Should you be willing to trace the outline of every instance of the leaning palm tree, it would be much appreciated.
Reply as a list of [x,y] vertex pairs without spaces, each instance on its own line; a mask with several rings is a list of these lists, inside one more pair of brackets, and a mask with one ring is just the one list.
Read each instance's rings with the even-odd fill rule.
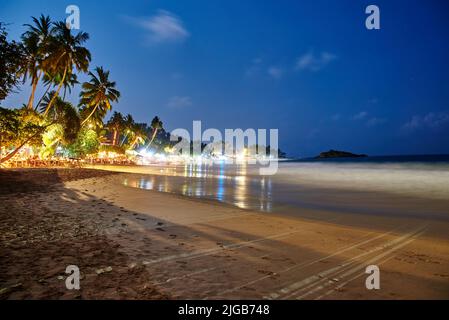
[[58,145],[62,145],[66,146],[75,142],[78,137],[80,129],[80,118],[76,108],[71,103],[64,101],[59,97],[57,97],[52,105],[54,105],[49,112],[47,119],[51,119],[52,125],[48,127],[42,137],[43,148],[41,148],[41,156],[46,157],[52,156],[55,152]]
[[148,144],[147,148],[151,145],[157,134],[158,130],[162,129],[163,128],[163,124],[157,116],[155,117],[154,117],[151,123],[151,127],[153,131],[153,133],[150,141]]
[[130,135],[132,136],[135,123],[133,118],[131,114],[127,114],[124,118],[123,127],[126,131],[125,130],[125,134],[120,144],[120,146],[124,146],[123,145]]
[[111,102],[117,102],[120,97],[120,92],[115,89],[116,83],[109,80],[109,71],[104,71],[102,67],[95,67],[96,74],[89,72],[91,78],[89,82],[83,83],[80,95],[80,106],[82,106],[82,114],[89,113],[83,120],[82,125],[83,125],[92,117],[98,119],[102,119],[111,108]]
[[132,141],[129,147],[130,150],[134,150],[138,145],[144,144],[146,139],[147,139],[147,128],[146,124],[139,123],[135,123],[131,129],[130,130],[130,134],[132,138]]
[[[52,98],[55,93],[55,91],[49,91],[42,97],[41,101],[38,106],[40,107],[39,111],[42,113],[46,110]],[[48,115],[50,119],[53,114],[53,112],[49,112]]]
[[63,84],[64,89],[63,98],[61,99],[65,100],[67,91],[71,94],[72,89],[75,85],[79,83],[76,74],[69,74],[66,78]]
[[120,132],[124,127],[124,120],[123,115],[119,112],[114,112],[110,120],[108,121],[107,126],[113,133],[113,136],[112,145],[118,145],[119,135],[120,137]]
[[34,24],[24,24],[29,29],[21,35],[22,41],[25,51],[25,55],[26,59],[23,66],[23,80],[25,83],[28,77],[30,77],[32,88],[27,107],[32,110],[33,106],[35,93],[41,74],[46,71],[42,64],[42,62],[49,53],[48,50],[49,49],[48,44],[52,36],[51,21],[50,17],[42,15],[38,18],[32,17]]
[[[47,73],[42,77],[42,78],[44,85],[46,88],[45,92],[37,103],[35,109],[36,110],[40,107],[43,100],[47,95],[47,94],[53,86],[55,86],[59,84],[61,80],[61,75],[53,75],[53,76]],[[80,82],[78,82],[76,74],[68,74],[65,79],[63,84],[64,90],[62,101],[63,100],[65,101],[66,94],[68,90],[70,95],[72,88]],[[45,109],[43,109],[42,112],[45,112]],[[55,91],[53,91],[53,96],[55,93]]]
[[44,114],[46,116],[59,93],[68,75],[73,74],[75,69],[79,72],[87,72],[91,58],[89,50],[82,45],[89,39],[89,35],[84,32],[80,32],[75,35],[72,34],[70,29],[67,28],[65,22],[61,21],[54,24],[52,31],[54,35],[48,46],[50,54],[45,59],[42,64],[48,71],[48,73],[60,77],[60,80],[57,88]]

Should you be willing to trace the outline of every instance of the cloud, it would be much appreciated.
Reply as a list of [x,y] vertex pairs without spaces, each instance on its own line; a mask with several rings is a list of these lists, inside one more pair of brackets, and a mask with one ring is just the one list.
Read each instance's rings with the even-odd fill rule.
[[173,108],[175,109],[187,107],[192,105],[191,97],[187,96],[174,96],[170,98],[167,104],[167,105],[169,108]]
[[365,119],[368,115],[369,114],[365,111],[363,111],[358,113],[351,118],[354,120],[361,120]]
[[297,58],[295,69],[298,70],[306,70],[315,72],[320,70],[327,66],[328,64],[337,59],[337,55],[324,51],[317,55],[312,52],[307,53]]
[[406,130],[411,131],[418,129],[438,129],[443,127],[449,125],[449,112],[441,112],[437,113],[431,112],[425,115],[414,115],[409,121],[404,124],[402,128]]
[[386,122],[386,119],[383,118],[373,117],[366,122],[366,125],[369,127],[373,127],[382,124]]
[[147,32],[146,36],[148,41],[152,43],[177,42],[180,42],[191,36],[184,26],[182,20],[170,12],[165,10],[158,10],[157,14],[146,18],[138,18],[126,17],[127,20],[138,26]]
[[284,74],[285,73],[283,68],[276,66],[272,66],[266,67],[268,66],[262,62],[264,61],[260,58],[256,58],[251,61],[251,65],[246,69],[245,74],[246,77],[251,77],[256,76],[263,75],[267,74],[274,79],[278,80],[282,78]]
[[270,66],[267,71],[269,75],[275,79],[279,79],[283,76],[284,72],[283,69],[279,68],[280,67]]
[[357,113],[348,119],[355,121],[363,122],[367,127],[372,127],[383,124],[383,123],[387,122],[387,119],[375,116],[370,116],[369,112],[364,111],[360,111],[362,112]]

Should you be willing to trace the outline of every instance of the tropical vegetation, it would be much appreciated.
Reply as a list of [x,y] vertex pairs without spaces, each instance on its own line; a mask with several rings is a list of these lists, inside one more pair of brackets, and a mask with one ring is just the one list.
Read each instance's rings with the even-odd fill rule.
[[[26,86],[30,86],[30,95],[23,101],[23,105],[10,108],[0,107],[0,164],[10,160],[25,146],[35,149],[40,158],[49,158],[59,154],[75,158],[82,158],[95,155],[102,151],[121,154],[141,148],[163,150],[170,144],[169,134],[164,130],[162,122],[156,115],[148,126],[146,123],[136,123],[130,114],[125,116],[115,110],[109,120],[104,120],[115,104],[119,102],[121,94],[111,76],[110,71],[101,66],[91,67],[91,53],[86,46],[90,35],[85,32],[75,32],[67,27],[64,21],[53,21],[49,16],[31,17],[31,23],[24,25],[25,29],[19,41],[8,41],[7,25],[0,21],[0,102],[12,93],[16,92]],[[71,93],[72,89],[79,85],[81,89],[78,102],[74,104],[66,99],[67,93]],[[83,83],[79,83],[78,78],[85,73],[90,79]],[[41,97],[35,97],[40,87],[44,93]]]

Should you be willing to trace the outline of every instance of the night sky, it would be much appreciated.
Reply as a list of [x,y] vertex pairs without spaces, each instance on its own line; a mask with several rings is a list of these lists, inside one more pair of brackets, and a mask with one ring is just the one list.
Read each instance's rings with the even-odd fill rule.
[[[92,36],[87,45],[93,56],[91,67],[100,65],[109,70],[123,96],[113,110],[132,114],[136,121],[148,122],[158,114],[168,131],[177,128],[191,129],[193,120],[202,120],[204,128],[279,128],[279,146],[291,156],[311,156],[331,148],[373,155],[449,153],[449,2],[444,0],[399,1],[395,0],[273,1],[212,0],[146,1],[49,1],[1,0],[0,5],[0,20],[7,23],[11,39],[17,39],[25,29],[22,25],[31,22],[30,16],[49,15],[56,20],[66,19],[65,9],[68,4],[78,5],[81,11],[81,29]],[[381,30],[366,30],[365,25],[365,7],[370,4],[379,5],[381,13]],[[17,107],[28,101],[29,87],[1,102],[3,106]],[[79,87],[72,92],[69,99],[76,103]]]

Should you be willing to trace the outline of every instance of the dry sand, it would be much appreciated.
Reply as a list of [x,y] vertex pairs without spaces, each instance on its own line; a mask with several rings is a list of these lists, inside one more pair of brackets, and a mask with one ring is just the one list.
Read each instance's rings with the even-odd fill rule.
[[[131,173],[121,174],[82,169],[62,170],[30,170],[0,171],[0,297],[9,299],[40,298],[188,299],[449,299],[449,243],[447,222],[358,215],[336,214],[308,209],[309,216],[320,217],[316,220],[244,210],[211,201],[202,201],[175,195],[127,187],[122,184],[124,178],[137,176]],[[79,265],[82,275],[80,291],[67,291],[63,280],[65,268],[70,264]],[[381,290],[367,290],[365,286],[365,267],[375,264],[381,269]],[[112,267],[111,271],[97,274],[97,270]]]

